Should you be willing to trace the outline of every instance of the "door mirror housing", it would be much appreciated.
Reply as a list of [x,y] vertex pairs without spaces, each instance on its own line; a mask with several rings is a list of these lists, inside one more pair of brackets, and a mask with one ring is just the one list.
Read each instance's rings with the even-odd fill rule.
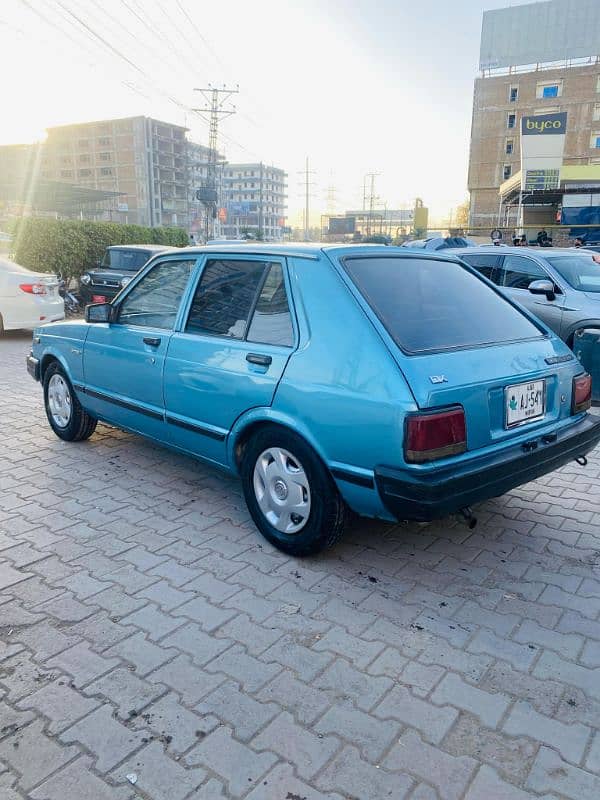
[[536,280],[530,283],[528,287],[529,292],[535,295],[545,295],[549,301],[554,301],[556,297],[556,292],[554,284],[550,280],[544,279]]
[[106,323],[111,322],[113,312],[113,306],[109,303],[100,303],[98,304],[92,304],[86,306],[84,314],[86,322],[93,323]]

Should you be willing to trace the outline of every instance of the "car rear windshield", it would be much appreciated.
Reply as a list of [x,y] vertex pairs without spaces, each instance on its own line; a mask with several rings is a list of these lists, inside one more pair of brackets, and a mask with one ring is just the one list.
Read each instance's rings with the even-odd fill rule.
[[531,321],[478,277],[456,262],[412,257],[360,257],[345,259],[344,266],[350,277],[397,345],[407,353],[417,353],[474,347],[540,337],[543,333]]
[[574,289],[586,292],[600,293],[600,263],[594,260],[594,255],[579,253],[575,255],[548,257],[546,260],[569,284]]
[[107,250],[102,263],[102,267],[125,271],[138,271],[147,262],[152,254],[150,251],[136,250]]

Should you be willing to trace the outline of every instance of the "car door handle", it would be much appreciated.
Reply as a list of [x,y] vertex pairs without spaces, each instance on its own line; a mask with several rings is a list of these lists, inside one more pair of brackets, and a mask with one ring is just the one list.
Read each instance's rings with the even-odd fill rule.
[[256,365],[268,367],[272,362],[272,357],[268,355],[264,355],[252,353],[248,353],[246,356],[246,360],[250,363]]
[[143,343],[148,345],[150,346],[157,347],[159,346],[161,342],[161,338],[157,337],[144,337],[143,339]]

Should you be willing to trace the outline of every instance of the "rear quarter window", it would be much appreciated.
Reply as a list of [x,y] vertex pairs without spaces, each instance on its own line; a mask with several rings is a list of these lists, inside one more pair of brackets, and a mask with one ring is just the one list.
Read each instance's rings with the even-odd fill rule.
[[408,354],[474,347],[538,337],[544,335],[530,320],[478,277],[457,262],[429,259],[428,258],[392,257],[361,257],[344,259],[344,266],[350,278],[397,345]]

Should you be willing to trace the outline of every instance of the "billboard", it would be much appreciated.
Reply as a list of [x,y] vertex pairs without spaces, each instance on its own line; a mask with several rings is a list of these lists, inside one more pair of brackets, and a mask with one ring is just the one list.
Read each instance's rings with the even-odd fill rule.
[[227,211],[230,216],[246,216],[250,214],[250,203],[246,201],[229,201],[227,204]]
[[521,174],[522,178],[521,189],[530,191],[559,189],[560,184],[560,170],[562,163],[567,123],[567,112],[557,112],[555,113],[524,116],[521,120]]
[[328,221],[328,234],[339,235],[350,234],[354,233],[356,222],[355,217],[351,216],[346,217],[330,217]]
[[480,69],[484,70],[589,57],[597,55],[600,38],[600,3],[596,0],[547,0],[541,2],[488,11],[484,12],[480,48]]

